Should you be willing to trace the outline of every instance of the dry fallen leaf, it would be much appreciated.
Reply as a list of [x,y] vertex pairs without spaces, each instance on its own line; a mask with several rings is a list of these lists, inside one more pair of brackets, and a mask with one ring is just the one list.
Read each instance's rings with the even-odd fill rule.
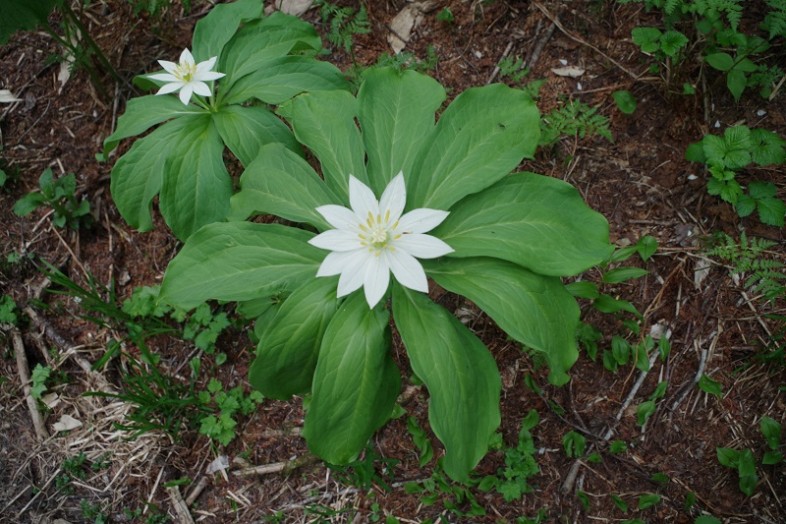
[[415,2],[406,6],[394,17],[389,26],[390,32],[387,39],[395,54],[399,54],[405,47],[411,37],[413,30],[422,22],[424,13],[432,9],[435,3],[430,0]]
[[275,0],[275,8],[287,14],[295,16],[300,16],[310,9],[313,4],[313,0]]
[[565,67],[553,68],[551,69],[552,73],[558,76],[564,77],[577,78],[581,76],[585,73],[584,69],[574,66],[563,66]]
[[0,89],[0,103],[11,103],[16,102],[21,100],[17,98],[8,90]]
[[55,432],[68,431],[78,428],[82,426],[82,422],[74,418],[69,415],[62,415],[58,422],[52,425]]

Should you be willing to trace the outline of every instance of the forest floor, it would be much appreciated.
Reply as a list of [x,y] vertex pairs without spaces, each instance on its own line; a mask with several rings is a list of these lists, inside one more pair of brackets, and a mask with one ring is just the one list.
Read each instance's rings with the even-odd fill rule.
[[[566,387],[548,386],[545,370],[470,303],[457,298],[454,308],[492,351],[503,377],[501,449],[489,452],[472,475],[479,480],[505,466],[505,449],[516,446],[522,419],[534,408],[541,421],[531,430],[539,472],[528,479],[529,492],[509,502],[496,492],[444,482],[433,459],[422,467],[411,427],[428,428],[427,394],[423,386],[408,386],[399,402],[407,414],[392,420],[376,434],[363,462],[341,471],[311,457],[299,433],[303,418],[303,400],[263,401],[255,411],[238,419],[237,436],[228,446],[215,445],[191,424],[174,437],[155,429],[135,438],[118,428],[135,407],[122,400],[84,394],[93,391],[120,391],[133,368],[125,355],[96,370],[92,367],[118,339],[129,355],[135,353],[121,324],[86,319],[85,300],[42,273],[46,261],[85,289],[94,283],[105,303],[116,306],[139,286],[157,285],[179,245],[158,216],[153,232],[139,233],[125,224],[111,201],[108,177],[116,156],[100,163],[95,157],[135,91],[129,79],[157,68],[155,59],[177,56],[190,42],[193,25],[210,5],[196,0],[187,13],[177,3],[158,18],[136,17],[125,0],[93,0],[81,16],[91,34],[125,81],[117,84],[104,77],[107,94],[98,92],[83,69],[61,83],[56,43],[43,32],[19,33],[0,49],[0,88],[11,90],[22,101],[0,106],[2,166],[10,178],[0,192],[0,290],[18,304],[19,328],[5,326],[0,343],[0,522],[386,522],[529,522],[604,522],[693,523],[699,515],[712,515],[726,523],[786,523],[786,466],[760,463],[768,448],[758,424],[763,416],[786,424],[786,371],[782,360],[761,360],[783,342],[785,301],[767,302],[707,250],[716,233],[770,239],[769,258],[786,262],[786,229],[763,225],[755,216],[740,219],[733,207],[708,194],[705,167],[683,159],[687,145],[740,122],[786,135],[786,88],[769,101],[751,90],[736,104],[720,75],[693,61],[651,69],[655,61],[630,40],[633,27],[662,25],[661,17],[636,3],[621,5],[612,1],[435,0],[427,3],[405,46],[448,91],[451,98],[466,88],[498,81],[520,85],[543,79],[537,103],[543,115],[578,100],[607,118],[613,141],[594,134],[563,137],[521,168],[569,181],[609,221],[612,241],[621,248],[649,235],[658,240],[658,251],[646,263],[635,257],[626,262],[647,269],[648,275],[619,284],[602,284],[603,292],[630,302],[643,314],[638,335],[622,322],[636,317],[602,314],[582,300],[582,319],[602,333],[596,360],[583,351]],[[78,196],[90,202],[93,225],[76,229],[56,228],[46,208],[21,219],[12,212],[13,203],[36,187],[45,168],[76,175]],[[392,53],[388,39],[395,16],[410,3],[403,0],[367,1],[370,33],[352,35],[350,50],[326,42],[326,59],[349,73]],[[233,323],[218,339],[217,350],[229,356],[225,365],[211,365],[206,355],[196,391],[204,390],[211,375],[228,389],[247,385],[246,371],[255,352],[247,328]],[[644,372],[629,363],[609,372],[600,356],[616,336],[638,346],[648,335],[668,337],[671,352]],[[173,382],[187,383],[188,361],[199,353],[192,342],[161,334],[148,342]],[[718,463],[716,447],[752,450],[759,480],[752,497],[740,492],[737,472]],[[26,402],[20,371],[48,366],[45,403]],[[745,171],[739,177],[773,182],[786,198],[783,166]],[[588,454],[574,459],[565,452],[562,439],[571,430],[586,437]],[[651,398],[660,383],[668,384],[646,424],[637,425],[637,407]],[[521,58],[530,72],[518,81],[496,67],[505,58]],[[621,113],[611,94],[622,89],[631,92],[638,103],[634,114]],[[743,25],[755,33],[763,2],[747,2]],[[302,15],[325,36],[330,32],[315,6]],[[718,382],[718,396],[696,387],[701,375]],[[771,54],[786,69],[782,39]],[[695,86],[695,94],[682,94],[684,82]],[[601,274],[595,269],[584,278],[598,282]],[[342,1],[335,4],[358,8],[360,2]],[[429,436],[437,458],[441,444]],[[68,430],[56,430],[55,423],[71,423]],[[557,74],[573,66],[575,76]]]

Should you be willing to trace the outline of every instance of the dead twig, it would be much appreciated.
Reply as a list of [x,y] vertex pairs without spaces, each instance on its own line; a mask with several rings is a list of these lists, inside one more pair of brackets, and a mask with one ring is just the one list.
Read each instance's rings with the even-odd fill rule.
[[194,524],[194,521],[180,492],[178,486],[168,486],[166,491],[173,505],[179,523],[184,524]]
[[23,342],[19,329],[13,328],[10,331],[12,339],[16,360],[18,372],[23,389],[23,393],[30,412],[31,417],[36,435],[39,441],[45,440],[50,437],[44,423],[43,418],[40,413],[35,399],[31,396],[30,377],[30,373]]
[[289,461],[285,461],[245,468],[233,471],[232,475],[239,476],[262,475],[281,472],[289,473],[293,470],[318,461],[318,457],[308,454]]

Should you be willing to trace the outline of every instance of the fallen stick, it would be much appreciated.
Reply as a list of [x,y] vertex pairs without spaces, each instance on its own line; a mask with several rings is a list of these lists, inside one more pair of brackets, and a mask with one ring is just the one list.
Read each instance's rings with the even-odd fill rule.
[[185,501],[183,499],[178,487],[176,486],[170,486],[165,488],[172,503],[179,522],[182,524],[194,524],[194,520],[189,511]]
[[23,342],[21,335],[18,329],[12,328],[10,332],[12,338],[18,372],[23,389],[23,393],[30,412],[34,428],[37,438],[41,441],[45,440],[50,437],[38,408],[36,400],[31,396],[30,373]]

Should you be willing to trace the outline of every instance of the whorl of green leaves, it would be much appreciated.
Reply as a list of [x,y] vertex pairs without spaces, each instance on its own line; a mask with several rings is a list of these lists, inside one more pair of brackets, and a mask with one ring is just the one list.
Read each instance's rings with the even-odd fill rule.
[[532,158],[540,139],[539,112],[528,93],[499,84],[465,90],[435,119],[447,93],[434,79],[412,71],[376,67],[366,72],[356,98],[345,91],[316,91],[298,95],[278,108],[291,124],[295,136],[320,162],[321,176],[293,150],[274,144],[263,145],[240,179],[241,190],[231,198],[232,217],[241,220],[255,213],[278,215],[295,225],[225,222],[206,225],[190,238],[166,271],[161,299],[187,308],[208,299],[247,301],[276,296],[280,306],[267,311],[249,381],[267,396],[277,398],[309,392],[313,393],[303,429],[310,448],[328,462],[346,464],[362,451],[367,440],[390,417],[399,389],[399,375],[391,355],[390,311],[414,372],[429,391],[429,425],[446,448],[442,466],[451,478],[464,480],[487,451],[489,440],[500,423],[499,398],[502,385],[495,361],[478,336],[427,295],[407,289],[393,281],[388,297],[371,310],[359,291],[337,300],[335,278],[316,278],[316,272],[326,253],[307,244],[314,230],[331,229],[314,208],[328,204],[348,206],[348,176],[352,174],[379,194],[399,171],[404,171],[408,209],[426,207],[450,211],[447,220],[432,233],[456,249],[449,256],[424,263],[425,273],[446,289],[465,296],[490,316],[511,338],[546,356],[552,384],[564,384],[577,355],[578,306],[559,278],[579,273],[609,258],[608,222],[584,203],[576,189],[563,181],[531,173],[510,174],[524,158]]

